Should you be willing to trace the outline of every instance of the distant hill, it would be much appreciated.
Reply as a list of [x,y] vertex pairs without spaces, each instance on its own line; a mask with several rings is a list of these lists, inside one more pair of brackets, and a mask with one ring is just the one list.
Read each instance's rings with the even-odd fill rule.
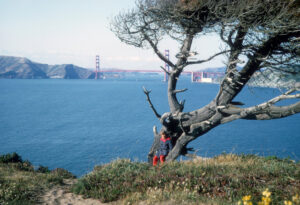
[[[300,74],[298,73],[293,74],[289,73],[286,73],[274,70],[262,70],[264,71],[257,72],[252,76],[254,77],[249,80],[248,85],[252,86],[265,87],[274,87],[272,88],[282,87],[289,88],[294,86],[296,82],[300,82]],[[299,70],[300,66],[295,65],[295,71]]]
[[19,57],[5,56],[0,56],[0,78],[7,78],[14,79],[12,78],[23,79],[45,79],[50,78],[73,79],[83,79],[94,78],[94,72],[90,70],[76,66],[72,64],[54,65],[43,64],[34,62],[26,58]]
[[[294,74],[281,72],[280,71],[272,70],[272,71],[267,69],[256,72],[247,84],[250,86],[265,87],[271,87],[275,88],[280,87],[284,87],[286,88],[293,87],[296,82],[300,82],[300,75],[299,73],[300,69],[300,65],[296,65],[292,68],[296,71],[299,71]],[[214,68],[207,68],[200,71],[209,72],[216,72],[225,73],[226,68],[224,67],[218,67]],[[238,70],[242,69],[242,67],[238,67]],[[217,79],[220,83],[222,79]]]
[[[91,70],[73,65],[74,64],[51,65],[34,62],[26,58],[21,57],[3,56],[0,55],[0,78],[19,79],[46,79],[50,78],[63,79],[91,79],[95,78],[95,73]],[[292,75],[274,71],[264,70],[256,73],[253,77],[247,84],[251,86],[274,87],[292,87],[296,82],[300,82],[300,75],[298,74]],[[144,73],[117,73],[119,74],[113,73],[105,73],[105,78],[116,78],[123,79],[121,78],[132,79],[147,79],[152,80],[155,78],[161,77],[162,74]],[[218,72],[225,73],[225,67],[217,67],[215,68],[207,68],[199,71],[210,72]],[[295,69],[293,70],[300,71],[300,65],[295,65]],[[107,70],[122,70],[115,68],[107,68]],[[222,81],[222,78],[219,78],[218,81]]]
[[216,72],[225,73],[226,68],[224,67],[217,67],[213,68],[207,68],[200,71],[209,72]]

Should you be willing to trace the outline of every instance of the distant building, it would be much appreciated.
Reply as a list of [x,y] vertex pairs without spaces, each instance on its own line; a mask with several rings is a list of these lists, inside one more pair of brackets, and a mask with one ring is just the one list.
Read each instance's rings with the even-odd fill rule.
[[208,83],[212,83],[213,82],[213,78],[209,77],[208,78],[208,73],[206,72],[192,72],[191,75],[191,81],[194,82]]

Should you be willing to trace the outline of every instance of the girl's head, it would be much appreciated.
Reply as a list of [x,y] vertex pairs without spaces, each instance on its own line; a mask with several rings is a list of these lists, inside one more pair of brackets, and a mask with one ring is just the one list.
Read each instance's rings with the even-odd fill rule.
[[160,132],[161,137],[166,138],[167,138],[167,134],[166,131],[162,130]]

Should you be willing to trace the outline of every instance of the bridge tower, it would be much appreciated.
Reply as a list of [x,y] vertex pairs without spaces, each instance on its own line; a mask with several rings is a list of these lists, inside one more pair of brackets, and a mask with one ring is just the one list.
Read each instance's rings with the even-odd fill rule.
[[[165,50],[165,56],[169,61],[169,50],[167,50],[169,49]],[[164,82],[167,82],[168,80],[168,76],[166,72],[164,74]],[[166,71],[169,71],[170,68],[168,64],[166,63],[165,62],[165,67],[164,67]]]
[[100,73],[101,75],[100,70],[100,60],[99,55],[96,55],[96,62],[95,75],[95,79],[100,79]]

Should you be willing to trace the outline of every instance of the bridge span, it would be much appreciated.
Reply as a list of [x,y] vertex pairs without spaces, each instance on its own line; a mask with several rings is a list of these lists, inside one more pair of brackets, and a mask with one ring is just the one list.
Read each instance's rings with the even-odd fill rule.
[[[222,72],[218,72],[200,71],[183,71],[182,73],[187,75],[191,75],[191,81],[194,82],[203,82],[210,83],[214,81],[214,79],[224,77],[225,74]],[[108,73],[165,73],[165,71],[161,70],[142,70],[132,69],[134,70],[128,69],[104,69],[106,70],[97,71],[103,74]]]

